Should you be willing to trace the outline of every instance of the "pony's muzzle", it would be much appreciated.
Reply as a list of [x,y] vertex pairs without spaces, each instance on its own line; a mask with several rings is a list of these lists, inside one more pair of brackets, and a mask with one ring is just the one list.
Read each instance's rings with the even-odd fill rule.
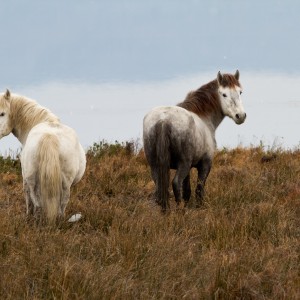
[[244,113],[238,114],[238,112],[235,116],[235,120],[236,124],[241,124],[245,121],[246,117],[246,113]]

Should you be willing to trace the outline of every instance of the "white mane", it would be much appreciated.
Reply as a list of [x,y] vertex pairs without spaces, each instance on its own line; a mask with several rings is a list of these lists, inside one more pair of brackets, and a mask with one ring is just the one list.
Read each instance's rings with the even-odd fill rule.
[[13,128],[15,126],[19,127],[23,131],[28,131],[34,126],[42,122],[59,122],[59,118],[56,116],[48,109],[43,107],[33,100],[17,95],[11,95],[10,100],[10,117]]
[[60,122],[59,118],[56,116],[48,109],[43,107],[33,100],[20,95],[12,94],[7,90],[5,94],[0,97],[0,113],[7,114],[7,122],[3,127],[3,131],[4,135],[8,135],[11,131],[19,140],[23,145],[25,143],[28,134],[33,127],[40,123],[49,122],[55,124],[59,124]]

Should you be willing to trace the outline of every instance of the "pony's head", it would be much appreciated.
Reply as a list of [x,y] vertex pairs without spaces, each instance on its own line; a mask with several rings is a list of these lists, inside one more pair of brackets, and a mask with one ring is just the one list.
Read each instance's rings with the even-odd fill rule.
[[11,100],[10,102],[11,97],[10,92],[11,91],[7,90],[6,91],[4,94],[0,95],[0,139],[5,136],[9,134],[10,134],[13,129],[10,120],[10,106]]
[[234,120],[236,124],[242,124],[246,118],[246,114],[244,110],[241,98],[242,88],[239,82],[239,77],[240,75],[238,69],[234,75],[228,74],[221,74],[221,72],[218,72],[217,77],[218,87],[218,91],[221,105],[223,113]]

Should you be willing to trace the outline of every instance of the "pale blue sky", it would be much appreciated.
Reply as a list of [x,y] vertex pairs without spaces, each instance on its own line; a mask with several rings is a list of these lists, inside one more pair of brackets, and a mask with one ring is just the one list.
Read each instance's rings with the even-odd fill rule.
[[89,82],[161,80],[213,70],[234,70],[238,68],[244,71],[263,71],[300,72],[300,43],[299,39],[300,25],[300,1],[253,0],[249,1],[233,0],[143,0],[63,0],[59,1],[21,0],[1,1],[0,3],[1,16],[0,21],[0,61],[2,68],[0,75],[0,87],[15,87],[52,81],[84,81]]
[[[181,101],[189,91],[215,78],[218,71],[233,72],[238,68],[241,73],[241,81],[244,87],[243,100],[248,117],[244,125],[237,126],[230,120],[226,120],[217,131],[217,140],[219,147],[258,144],[262,141],[271,146],[275,143],[288,147],[300,146],[300,117],[300,97],[297,89],[300,84],[300,1],[294,0],[243,0],[126,0],[60,0],[47,1],[29,0],[0,0],[0,91],[9,88],[14,92],[25,95],[48,107],[66,123],[76,129],[85,148],[103,138],[113,141],[141,137],[143,116],[155,105],[173,105]],[[14,136],[0,140],[0,153],[20,147]]]

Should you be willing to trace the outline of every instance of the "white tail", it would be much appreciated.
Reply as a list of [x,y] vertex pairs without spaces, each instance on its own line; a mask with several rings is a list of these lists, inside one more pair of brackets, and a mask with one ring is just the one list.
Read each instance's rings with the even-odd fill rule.
[[40,196],[41,205],[43,209],[47,219],[49,223],[53,223],[57,218],[60,205],[61,198],[62,192],[62,177],[59,156],[59,144],[58,139],[56,136],[49,134],[45,134],[40,141],[38,150],[39,168]]

